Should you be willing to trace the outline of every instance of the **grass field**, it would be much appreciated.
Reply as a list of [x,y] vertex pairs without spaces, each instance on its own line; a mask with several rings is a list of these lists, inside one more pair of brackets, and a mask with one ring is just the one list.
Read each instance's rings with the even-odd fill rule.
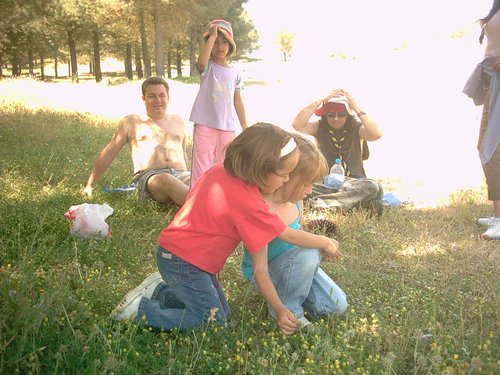
[[[316,334],[298,333],[290,337],[283,337],[267,314],[261,296],[245,282],[239,270],[241,248],[230,258],[221,275],[233,313],[228,329],[212,326],[188,333],[159,332],[109,320],[108,315],[125,293],[156,269],[154,251],[159,231],[169,222],[177,207],[138,202],[133,195],[110,194],[98,190],[90,202],[110,204],[116,211],[108,220],[114,236],[107,240],[84,240],[69,236],[69,222],[63,215],[71,205],[87,202],[80,193],[97,154],[112,135],[120,111],[141,109],[138,83],[121,85],[120,90],[108,87],[77,91],[74,86],[57,86],[58,93],[45,91],[46,84],[20,81],[0,83],[0,369],[1,374],[167,374],[238,373],[245,374],[496,374],[500,366],[499,323],[500,287],[499,283],[500,247],[498,243],[481,241],[476,218],[491,214],[491,204],[485,200],[485,189],[454,189],[442,204],[397,207],[386,210],[380,219],[369,218],[362,212],[330,216],[339,226],[339,236],[343,257],[337,265],[325,264],[324,269],[347,292],[349,308],[345,316],[314,321],[320,329]],[[114,163],[99,185],[119,186],[129,181],[132,170],[127,149]],[[93,108],[81,109],[71,105],[86,105],[87,100],[116,111],[106,117]],[[12,91],[12,86],[29,85],[29,94]],[[382,180],[387,189],[400,184],[388,176]],[[176,94],[192,88],[174,84]],[[172,105],[176,110],[182,106],[173,95]],[[57,105],[64,100],[69,110]]]

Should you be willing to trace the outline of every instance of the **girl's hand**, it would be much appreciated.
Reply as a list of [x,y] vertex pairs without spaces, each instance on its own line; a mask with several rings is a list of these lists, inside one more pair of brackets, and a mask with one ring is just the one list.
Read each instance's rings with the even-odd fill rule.
[[217,37],[218,27],[217,23],[213,23],[209,25],[209,37]]
[[337,262],[339,259],[341,254],[339,250],[339,246],[338,241],[335,240],[324,236],[321,236],[325,239],[326,243],[326,246],[320,249],[321,253],[322,254],[325,261],[330,262]]
[[292,313],[292,312],[285,308],[277,313],[277,322],[281,332],[285,335],[290,335],[294,333],[299,327],[298,321]]

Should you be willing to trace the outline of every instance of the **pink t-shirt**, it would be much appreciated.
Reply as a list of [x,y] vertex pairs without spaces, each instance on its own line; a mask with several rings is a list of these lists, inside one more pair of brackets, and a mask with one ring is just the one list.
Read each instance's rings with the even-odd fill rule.
[[[238,71],[233,67],[229,66],[227,67],[221,66],[209,59],[208,63],[205,69],[201,74],[201,80],[200,88],[193,105],[189,120],[195,123],[219,130],[235,132],[237,128],[236,123],[237,116],[234,106],[234,96],[236,92],[243,90],[243,81]],[[194,72],[198,73],[197,67]]]
[[242,240],[249,252],[254,253],[262,248],[286,229],[286,225],[277,215],[270,212],[268,206],[262,198],[257,186],[250,185],[237,178],[230,176],[221,163],[208,170],[197,182],[189,193],[186,201],[169,225],[161,231],[158,244],[162,247],[186,261],[209,273],[216,274],[222,269],[226,260]]

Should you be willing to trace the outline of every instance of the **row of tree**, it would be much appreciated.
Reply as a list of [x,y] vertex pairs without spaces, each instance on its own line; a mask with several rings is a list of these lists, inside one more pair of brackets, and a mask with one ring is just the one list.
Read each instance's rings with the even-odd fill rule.
[[196,60],[200,38],[211,19],[223,18],[231,22],[237,46],[236,58],[257,48],[258,34],[243,7],[247,0],[22,0],[0,0],[0,76],[4,75],[2,69],[11,69],[11,76],[20,76],[23,68],[28,70],[30,76],[35,76],[35,69],[39,69],[41,80],[45,79],[45,67],[48,60],[53,61],[56,79],[59,64],[68,62],[69,74],[73,81],[78,81],[78,63],[88,63],[97,82],[102,81],[101,60],[107,56],[124,62],[124,70],[127,77],[133,79],[135,69],[138,79],[154,74],[171,78],[173,66],[177,69],[177,76],[182,76],[183,61],[189,60],[191,72]]

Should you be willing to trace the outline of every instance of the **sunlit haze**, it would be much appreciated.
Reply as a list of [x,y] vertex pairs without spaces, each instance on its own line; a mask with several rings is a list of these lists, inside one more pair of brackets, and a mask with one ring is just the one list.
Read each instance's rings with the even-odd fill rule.
[[[245,59],[233,62],[242,72],[247,84],[242,94],[249,125],[259,121],[271,122],[290,131],[294,115],[312,101],[322,98],[332,89],[339,87],[349,91],[382,128],[384,135],[379,141],[370,143],[371,156],[366,163],[368,177],[401,181],[398,192],[413,201],[424,201],[429,204],[448,197],[450,192],[462,189],[479,189],[483,183],[483,175],[476,147],[481,111],[461,90],[475,66],[482,58],[484,46],[478,43],[479,27],[475,21],[488,13],[493,0],[458,1],[454,0],[434,0],[408,1],[386,0],[373,1],[349,0],[344,1],[312,0],[298,2],[281,0],[250,0],[244,5],[258,32],[260,48],[251,55],[255,60],[247,63]],[[9,85],[16,86],[17,94],[6,83],[0,84],[0,96],[12,100],[18,95],[28,106],[47,104],[68,109],[120,117],[131,112],[143,112],[139,81],[111,87],[88,82],[74,85],[68,83],[35,85],[20,80]],[[171,80],[169,112],[178,113],[188,119],[198,87]],[[291,32],[295,39],[290,59],[285,62],[277,44],[278,32]],[[109,105],[109,98],[113,98],[115,105]],[[189,135],[193,124],[188,123]]]
[[[366,1],[341,1],[311,0],[304,2],[250,0],[245,6],[259,33],[261,48],[253,55],[263,59],[262,70],[246,72],[247,74],[262,75],[264,80],[281,83],[278,90],[266,96],[264,87],[259,94],[261,111],[248,111],[255,120],[264,120],[255,113],[265,113],[268,119],[289,125],[292,118],[305,105],[325,95],[331,88],[341,87],[351,92],[366,111],[376,119],[384,131],[384,137],[379,141],[370,143],[371,156],[367,163],[368,176],[399,178],[405,182],[408,194],[427,200],[436,200],[446,197],[449,192],[464,188],[480,188],[482,181],[482,171],[476,148],[481,109],[462,93],[463,86],[476,64],[481,60],[484,49],[478,42],[479,28],[476,20],[487,15],[493,0],[462,1],[445,0],[401,1],[394,0]],[[294,34],[295,40],[290,60],[284,64],[277,42],[277,32],[288,32]]]

